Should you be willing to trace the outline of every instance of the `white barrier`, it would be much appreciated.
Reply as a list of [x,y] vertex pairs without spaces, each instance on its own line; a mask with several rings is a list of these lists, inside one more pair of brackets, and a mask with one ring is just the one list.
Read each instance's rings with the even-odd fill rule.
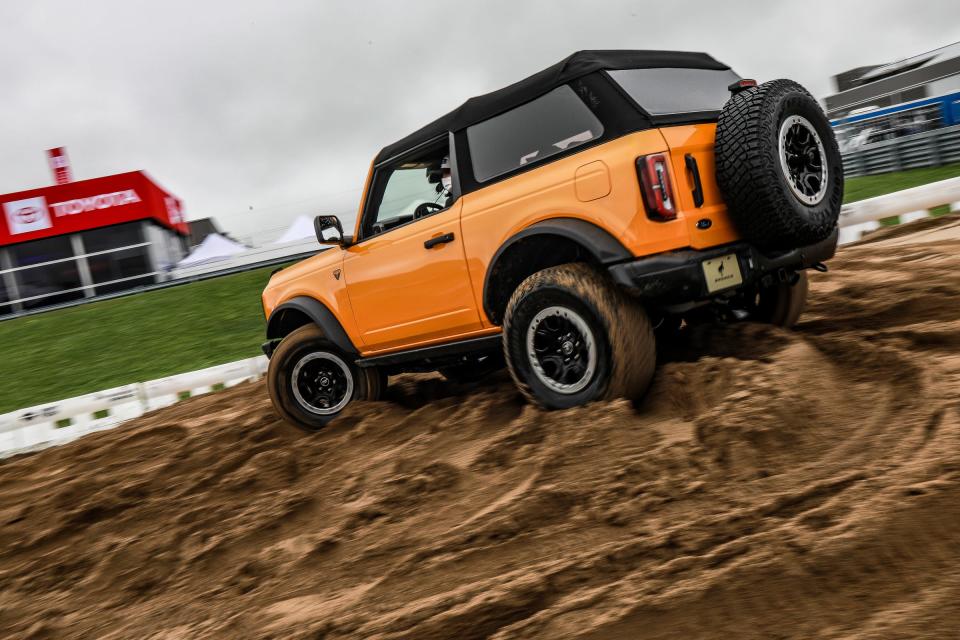
[[142,383],[145,410],[152,410],[168,406],[175,403],[184,395],[197,395],[207,392],[217,385],[232,386],[240,382],[261,377],[266,370],[267,359],[263,356],[248,359]]
[[182,399],[262,377],[266,370],[268,360],[263,356],[248,359],[142,383],[133,384],[24,409],[0,415],[0,457],[36,450],[64,443],[93,432],[112,428],[130,419],[138,417],[148,411],[168,406]]
[[840,227],[847,227],[862,223],[881,220],[885,218],[910,214],[919,210],[926,211],[938,206],[950,204],[953,211],[960,209],[960,177],[956,177],[844,205],[841,210],[840,219]]
[[864,234],[877,230],[882,225],[877,221],[868,221],[862,223],[846,226],[840,226],[839,233],[838,244],[843,245],[860,240]]

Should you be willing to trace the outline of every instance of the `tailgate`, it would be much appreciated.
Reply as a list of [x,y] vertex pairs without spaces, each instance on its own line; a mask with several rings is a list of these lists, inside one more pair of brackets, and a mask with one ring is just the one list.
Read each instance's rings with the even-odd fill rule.
[[[691,247],[700,249],[732,242],[740,239],[730,218],[716,182],[715,173],[714,147],[716,123],[704,123],[660,128],[669,148],[674,180],[674,197],[678,207],[678,218],[682,218],[687,226]],[[692,166],[694,162],[699,174],[702,203],[698,205],[695,198],[696,183]]]

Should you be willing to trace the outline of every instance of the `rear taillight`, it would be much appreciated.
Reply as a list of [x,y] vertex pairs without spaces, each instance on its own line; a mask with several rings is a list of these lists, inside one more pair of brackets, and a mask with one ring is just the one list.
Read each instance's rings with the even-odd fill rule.
[[638,175],[648,216],[652,219],[664,221],[676,219],[676,211],[673,198],[666,154],[654,154],[638,158],[636,162]]

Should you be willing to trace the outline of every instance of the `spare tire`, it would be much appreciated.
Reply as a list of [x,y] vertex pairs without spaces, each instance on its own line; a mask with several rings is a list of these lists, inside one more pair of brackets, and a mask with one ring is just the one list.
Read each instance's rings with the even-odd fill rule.
[[734,223],[744,237],[762,249],[783,249],[809,245],[826,239],[837,225],[842,201],[844,184],[841,156],[832,128],[816,100],[801,86],[793,81],[780,79],[737,92],[723,107],[717,125],[715,148],[717,181]]

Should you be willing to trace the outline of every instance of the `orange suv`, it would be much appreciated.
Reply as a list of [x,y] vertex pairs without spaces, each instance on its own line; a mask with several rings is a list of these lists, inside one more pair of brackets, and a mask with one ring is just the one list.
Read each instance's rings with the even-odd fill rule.
[[372,163],[353,234],[346,236],[336,216],[319,216],[315,222],[319,241],[335,247],[274,274],[262,295],[267,322],[268,388],[275,408],[285,419],[308,430],[323,427],[353,399],[377,399],[390,375],[407,371],[437,371],[456,381],[471,381],[505,364],[524,395],[546,409],[566,408],[603,398],[641,396],[654,375],[657,335],[683,334],[682,326],[700,322],[748,320],[792,326],[802,311],[807,290],[805,268],[827,269],[822,262],[834,255],[843,182],[839,151],[828,122],[816,101],[794,81],[776,80],[757,86],[706,54],[658,51],[581,51],[534,75],[492,93],[469,99],[455,110],[380,151]]

